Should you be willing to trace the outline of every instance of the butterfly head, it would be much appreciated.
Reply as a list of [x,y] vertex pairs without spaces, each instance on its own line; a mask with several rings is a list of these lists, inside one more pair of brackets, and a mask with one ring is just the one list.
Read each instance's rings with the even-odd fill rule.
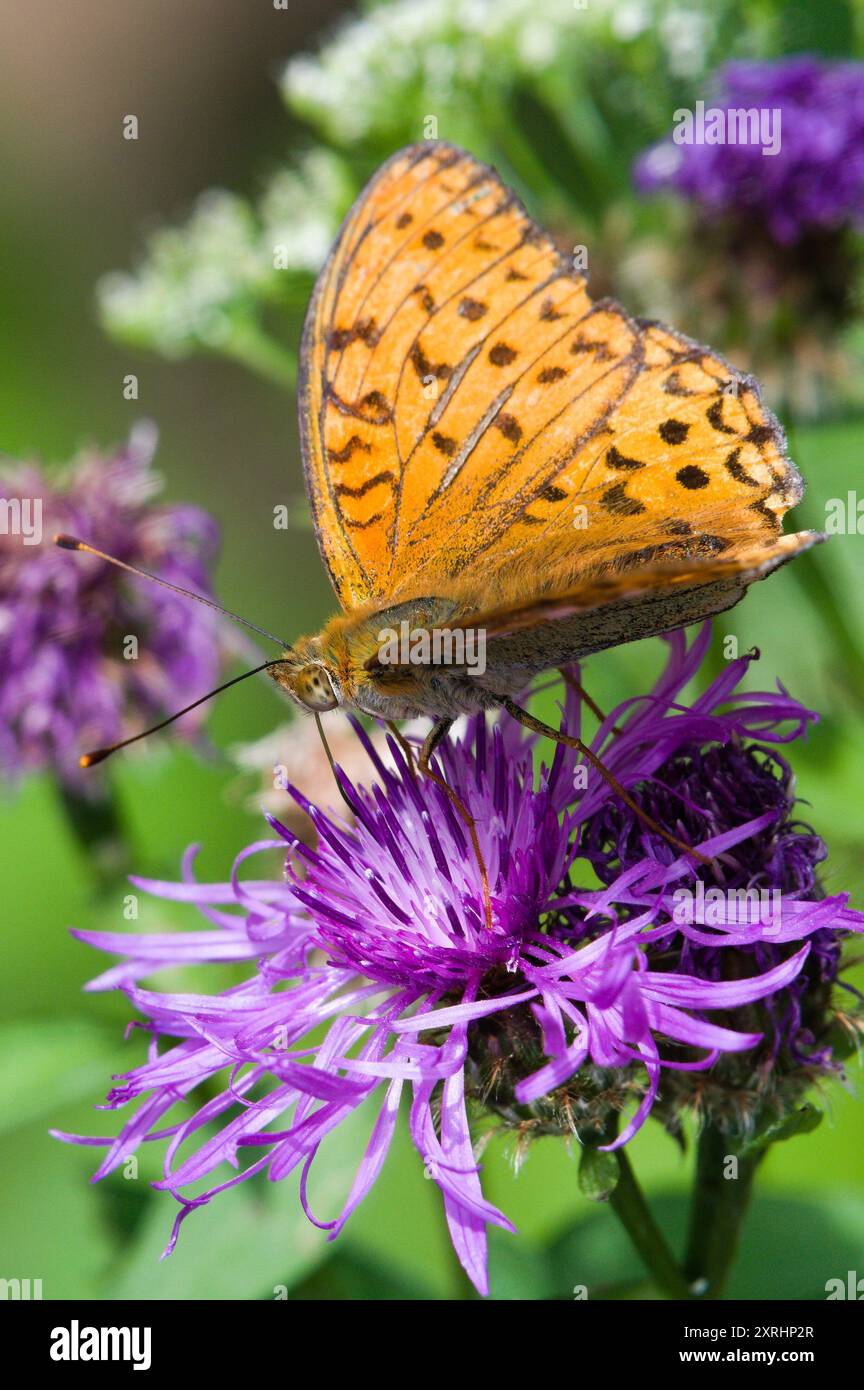
[[322,713],[337,708],[340,703],[337,680],[331,668],[318,652],[311,650],[311,642],[300,642],[297,647],[284,651],[282,660],[270,668],[269,674],[297,705],[314,713]]

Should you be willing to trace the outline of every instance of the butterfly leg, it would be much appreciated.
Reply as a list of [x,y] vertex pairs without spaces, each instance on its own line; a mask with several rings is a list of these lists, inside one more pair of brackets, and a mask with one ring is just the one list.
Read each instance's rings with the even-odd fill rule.
[[421,774],[425,776],[443,791],[451,802],[468,830],[481,877],[485,925],[491,930],[493,925],[488,872],[479,842],[474,818],[457,794],[431,766],[431,759],[435,751],[451,728],[453,721],[449,719],[443,719],[434,724],[425,739],[419,755],[419,769]]
[[533,716],[505,696],[500,702],[512,717],[529,729],[575,749],[594,767],[613,790],[647,827],[677,849],[685,852],[701,863],[712,866],[712,860],[665,830],[639,806],[635,800],[608,770],[600,759],[582,740],[562,733]]
[[[566,668],[560,668],[560,673],[564,681],[588,707],[601,725],[607,717],[581,684]],[[613,735],[620,735],[621,731],[616,725],[609,731]]]
[[411,775],[416,778],[416,768],[414,760],[414,751],[410,743],[401,732],[395,722],[391,720],[384,720],[386,726],[397,742],[402,751],[407,763]]

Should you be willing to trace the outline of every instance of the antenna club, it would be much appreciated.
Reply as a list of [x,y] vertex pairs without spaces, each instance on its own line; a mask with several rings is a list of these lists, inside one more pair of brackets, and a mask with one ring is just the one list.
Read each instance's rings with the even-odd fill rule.
[[82,549],[83,543],[73,537],[63,533],[54,534],[53,543],[57,546],[65,550],[76,551]]
[[111,748],[102,748],[81,755],[78,759],[80,768],[89,768],[101,762],[109,756],[114,750]]

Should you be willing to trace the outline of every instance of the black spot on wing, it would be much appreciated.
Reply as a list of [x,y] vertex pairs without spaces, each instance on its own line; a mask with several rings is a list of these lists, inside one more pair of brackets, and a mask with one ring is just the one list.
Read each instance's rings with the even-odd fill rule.
[[761,516],[765,522],[767,527],[774,532],[779,532],[781,529],[781,523],[777,516],[766,504],[764,498],[750,504],[750,509]]
[[381,334],[374,318],[360,320],[349,328],[333,328],[328,337],[328,347],[330,351],[340,352],[355,341],[362,341],[367,347],[372,348],[380,341]]
[[590,340],[579,334],[570,345],[570,353],[574,355],[589,354],[593,356],[597,362],[608,362],[613,360],[613,354],[610,350],[607,343],[601,340]]
[[483,317],[488,311],[488,305],[469,296],[465,296],[460,302],[458,309],[459,315],[471,321],[476,321]]
[[341,414],[375,425],[389,424],[393,418],[392,408],[379,390],[370,391],[357,402],[348,402],[341,398],[329,382],[326,388],[327,397]]
[[642,502],[627,495],[625,483],[618,483],[609,488],[600,496],[600,505],[613,515],[626,516],[633,516],[644,512],[646,508]]
[[438,451],[447,457],[454,456],[458,448],[458,443],[454,438],[445,435],[435,430],[432,434],[432,442]]
[[446,363],[433,363],[427,356],[418,338],[412,346],[409,357],[416,373],[422,382],[426,382],[430,378],[447,381],[453,373],[453,367]]
[[540,320],[550,322],[559,320],[565,316],[561,311],[557,310],[552,299],[547,297],[542,303],[539,315]]
[[707,487],[710,481],[709,475],[697,465],[687,465],[676,472],[676,478],[680,485],[688,490],[698,490]]
[[658,432],[665,443],[672,445],[679,445],[686,440],[690,428],[689,424],[674,418],[669,418],[660,424]]
[[697,394],[682,384],[680,373],[676,370],[672,370],[664,380],[662,384],[663,391],[668,394],[681,397],[691,396]]
[[512,443],[517,443],[521,440],[523,432],[518,420],[511,414],[504,412],[500,412],[496,417],[494,423],[495,427]]
[[761,423],[757,424],[753,424],[745,437],[747,441],[752,443],[760,448],[764,444],[770,442],[776,442],[778,433],[777,429],[766,423]]
[[605,458],[606,465],[610,468],[631,471],[638,470],[645,467],[644,463],[634,458],[626,456],[621,454],[617,447],[613,445],[607,451]]

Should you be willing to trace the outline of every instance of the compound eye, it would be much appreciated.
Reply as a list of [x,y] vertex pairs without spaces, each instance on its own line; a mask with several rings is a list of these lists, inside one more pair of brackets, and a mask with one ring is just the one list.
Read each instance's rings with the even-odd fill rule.
[[299,674],[296,687],[298,696],[308,708],[317,712],[324,712],[337,708],[338,704],[333,687],[326,669],[316,664],[304,668]]

